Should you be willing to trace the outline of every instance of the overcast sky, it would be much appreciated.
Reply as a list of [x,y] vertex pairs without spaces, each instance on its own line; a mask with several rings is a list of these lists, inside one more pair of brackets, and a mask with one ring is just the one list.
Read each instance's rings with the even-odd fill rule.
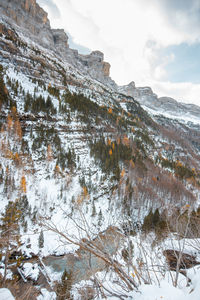
[[172,97],[179,101],[186,102],[191,102],[200,105],[200,0],[36,0],[48,13],[52,28],[64,28],[66,32],[70,37],[70,47],[78,49],[80,53],[88,53],[94,50],[101,50],[104,54],[105,60],[111,64],[111,77],[120,85],[127,84],[131,81],[135,81],[136,86],[151,86],[154,92],[160,96],[167,96]]

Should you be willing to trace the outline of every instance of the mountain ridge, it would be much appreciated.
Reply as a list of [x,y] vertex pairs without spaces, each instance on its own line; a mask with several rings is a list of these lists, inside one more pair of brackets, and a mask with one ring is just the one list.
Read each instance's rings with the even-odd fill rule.
[[98,51],[92,51],[90,54],[86,55],[79,54],[77,50],[69,48],[68,37],[63,29],[51,29],[48,15],[35,0],[12,1],[12,5],[7,0],[2,0],[0,8],[3,15],[9,17],[13,26],[13,21],[28,34],[31,33],[35,41],[39,42],[46,48],[54,51],[79,70],[84,74],[88,74],[93,78],[99,81],[114,90],[132,97],[140,103],[144,107],[152,109],[156,114],[160,108],[162,113],[170,114],[179,117],[187,112],[189,118],[198,118],[200,123],[200,111],[197,105],[192,105],[179,102],[172,98],[166,96],[160,98],[154,93],[150,87],[136,87],[133,81],[126,85],[122,86],[118,86],[110,77],[110,65],[108,62],[104,62],[104,56],[102,52]]
[[68,37],[63,29],[52,29],[48,18],[48,14],[37,4],[36,0],[13,1],[10,3],[5,0],[1,0],[0,7],[2,16],[6,16],[6,19],[13,26],[13,20],[18,27],[23,29],[25,35],[31,34],[33,40],[39,43],[47,49],[55,51],[59,55],[69,62],[84,73],[89,73],[92,78],[94,78],[115,88],[116,86],[113,80],[109,77],[110,71],[110,64],[104,61],[104,56],[102,52],[98,51],[93,51],[88,55],[83,55],[78,53],[78,50],[70,49],[68,43]]
[[[158,101],[150,87],[136,88],[134,81],[125,88],[116,86],[108,76],[108,65],[103,72],[104,61],[102,52],[96,51],[87,56],[81,56],[77,51],[68,49],[68,40],[63,30],[49,31],[52,47],[45,46],[24,29],[24,20],[29,17],[30,25],[34,25],[30,15],[36,13],[38,8],[35,0],[9,1],[0,0],[0,10],[13,6],[24,18],[20,28],[11,18],[0,16],[0,208],[2,213],[0,217],[0,234],[1,254],[0,283],[3,288],[8,285],[16,299],[45,300],[67,299],[71,298],[76,300],[105,298],[112,299],[113,291],[122,299],[136,299],[141,289],[141,282],[147,285],[157,281],[159,274],[169,275],[166,253],[171,253],[165,244],[176,243],[180,247],[182,235],[186,244],[186,238],[199,238],[200,210],[200,125],[192,123],[184,122],[179,118],[166,117],[160,109],[157,114],[141,104],[144,100]],[[37,23],[43,36],[48,30],[48,19],[42,27]],[[152,263],[152,255],[158,269],[151,271]],[[64,48],[69,50],[65,59],[62,53]],[[113,288],[104,290],[104,285]],[[90,65],[83,67],[85,61]],[[135,95],[129,95],[133,89]],[[44,14],[41,10],[41,21]],[[96,287],[96,283],[103,291]],[[9,13],[13,16],[12,9]]]

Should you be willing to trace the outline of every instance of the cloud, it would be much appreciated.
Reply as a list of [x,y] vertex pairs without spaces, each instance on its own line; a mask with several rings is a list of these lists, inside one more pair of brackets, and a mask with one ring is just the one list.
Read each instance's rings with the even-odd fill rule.
[[199,106],[200,102],[200,84],[194,84],[190,82],[174,83],[167,81],[158,81],[156,82],[151,82],[151,87],[155,90],[156,90],[159,97],[166,96],[171,97],[177,100],[178,101],[186,103],[193,103]]
[[60,18],[60,12],[57,6],[53,1],[54,0],[37,0],[38,4],[42,6],[45,10],[49,12],[50,15],[54,18]]
[[[155,92],[159,93],[159,91],[164,90],[159,83],[166,82],[168,87],[168,74],[165,67],[175,59],[173,52],[160,56],[161,50],[172,45],[179,45],[183,43],[191,44],[200,40],[200,20],[199,16],[200,8],[200,4],[199,0],[128,0],[39,0],[39,3],[48,10],[52,26],[64,28],[66,32],[69,32],[76,44],[82,45],[92,50],[99,50],[103,52],[105,56],[105,60],[110,62],[111,66],[111,77],[119,84],[126,84],[133,80],[138,84],[149,85],[153,82],[157,82],[158,84],[154,84]],[[195,95],[197,89],[192,86],[192,90]],[[174,95],[177,95],[175,88],[172,88]],[[171,89],[166,89],[167,93]],[[182,87],[185,91],[183,84]]]
[[167,26],[170,27],[170,25],[173,29],[179,36],[177,43],[175,42],[174,44],[180,43],[180,39],[182,39],[182,42],[187,42],[191,43],[196,42],[200,40],[200,4],[199,0],[164,0],[160,1],[158,0],[154,0],[164,18],[165,18]]

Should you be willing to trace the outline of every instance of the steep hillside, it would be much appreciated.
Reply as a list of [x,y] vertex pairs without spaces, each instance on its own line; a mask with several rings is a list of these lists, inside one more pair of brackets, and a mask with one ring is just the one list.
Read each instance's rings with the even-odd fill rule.
[[[102,52],[95,51],[85,56],[68,47],[68,39],[64,31],[51,29],[47,15],[35,0],[9,1],[0,0],[0,127],[0,181],[1,213],[1,286],[9,288],[17,299],[68,299],[74,295],[72,299],[103,299],[104,295],[125,298],[135,296],[130,291],[140,289],[141,282],[150,283],[156,280],[156,271],[150,276],[148,264],[151,252],[151,246],[155,246],[155,260],[158,251],[161,256],[161,263],[167,265],[161,250],[167,238],[176,243],[173,233],[185,238],[199,238],[199,231],[200,143],[199,123],[191,118],[195,116],[200,121],[197,109],[191,107],[189,122],[175,117],[171,118],[162,112],[169,101],[159,98],[163,105],[160,110],[152,108],[155,104],[141,106],[145,92],[144,88],[132,95],[127,87],[117,87],[116,83],[109,77],[109,64],[104,62]],[[110,290],[107,286],[108,282],[122,285],[121,289]],[[175,106],[182,109],[181,117],[189,107],[172,101]],[[79,281],[92,279],[90,289],[85,281],[81,287]],[[147,244],[145,250],[139,241],[143,238]],[[101,272],[99,278],[95,277],[97,272]]]

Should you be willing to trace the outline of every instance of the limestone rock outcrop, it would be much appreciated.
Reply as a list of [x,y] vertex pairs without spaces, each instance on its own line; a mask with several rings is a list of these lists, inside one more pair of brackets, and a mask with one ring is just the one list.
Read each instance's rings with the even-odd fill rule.
[[36,0],[14,0],[10,1],[6,0],[1,0],[0,5],[0,12],[1,16],[5,16],[8,17],[7,20],[12,26],[14,20],[15,24],[22,28],[24,32],[28,33],[34,36],[36,40],[40,42],[42,45],[48,45],[53,46],[53,38],[47,13],[36,3]]
[[126,85],[118,87],[118,91],[132,97],[139,102],[140,102],[140,104],[148,106],[149,102],[153,101],[151,100],[157,101],[158,98],[156,94],[155,95],[150,87],[136,87],[134,82],[133,81]]
[[104,76],[109,76],[110,74],[110,67],[111,67],[109,63],[107,62],[103,62],[103,70]]
[[77,50],[71,49],[69,47],[67,35],[63,29],[51,29],[47,13],[37,4],[36,0],[0,0],[0,19],[9,24],[13,28],[14,26],[17,33],[20,30],[23,34],[43,47],[56,52],[60,56],[78,69],[84,74],[89,74],[93,78],[115,89],[118,87],[113,80],[109,77],[110,73],[110,64],[104,61],[104,56],[102,52],[98,51],[94,51],[87,55],[80,55]]
[[136,87],[134,82],[133,81],[126,85],[118,87],[118,91],[132,97],[139,102],[142,106],[147,108],[156,113],[172,115],[179,118],[186,116],[192,118],[200,118],[200,108],[197,106],[193,104],[189,104],[181,103],[172,98],[168,97],[160,97],[160,98],[154,93],[150,87]]
[[53,38],[54,44],[56,48],[59,52],[64,54],[69,47],[68,41],[68,37],[64,30],[62,29],[52,29]]
[[127,85],[122,86],[118,87],[118,91],[121,93],[123,93],[134,98],[136,98],[140,95],[139,94],[137,87],[136,89],[135,82],[133,81],[131,82]]
[[[106,62],[104,62],[104,55],[102,52],[98,51],[93,51],[88,55],[82,56],[80,59],[80,60],[84,66],[89,67],[89,73],[96,78],[101,81],[103,75],[108,77],[110,74],[110,64]],[[91,67],[94,66],[94,68]]]

